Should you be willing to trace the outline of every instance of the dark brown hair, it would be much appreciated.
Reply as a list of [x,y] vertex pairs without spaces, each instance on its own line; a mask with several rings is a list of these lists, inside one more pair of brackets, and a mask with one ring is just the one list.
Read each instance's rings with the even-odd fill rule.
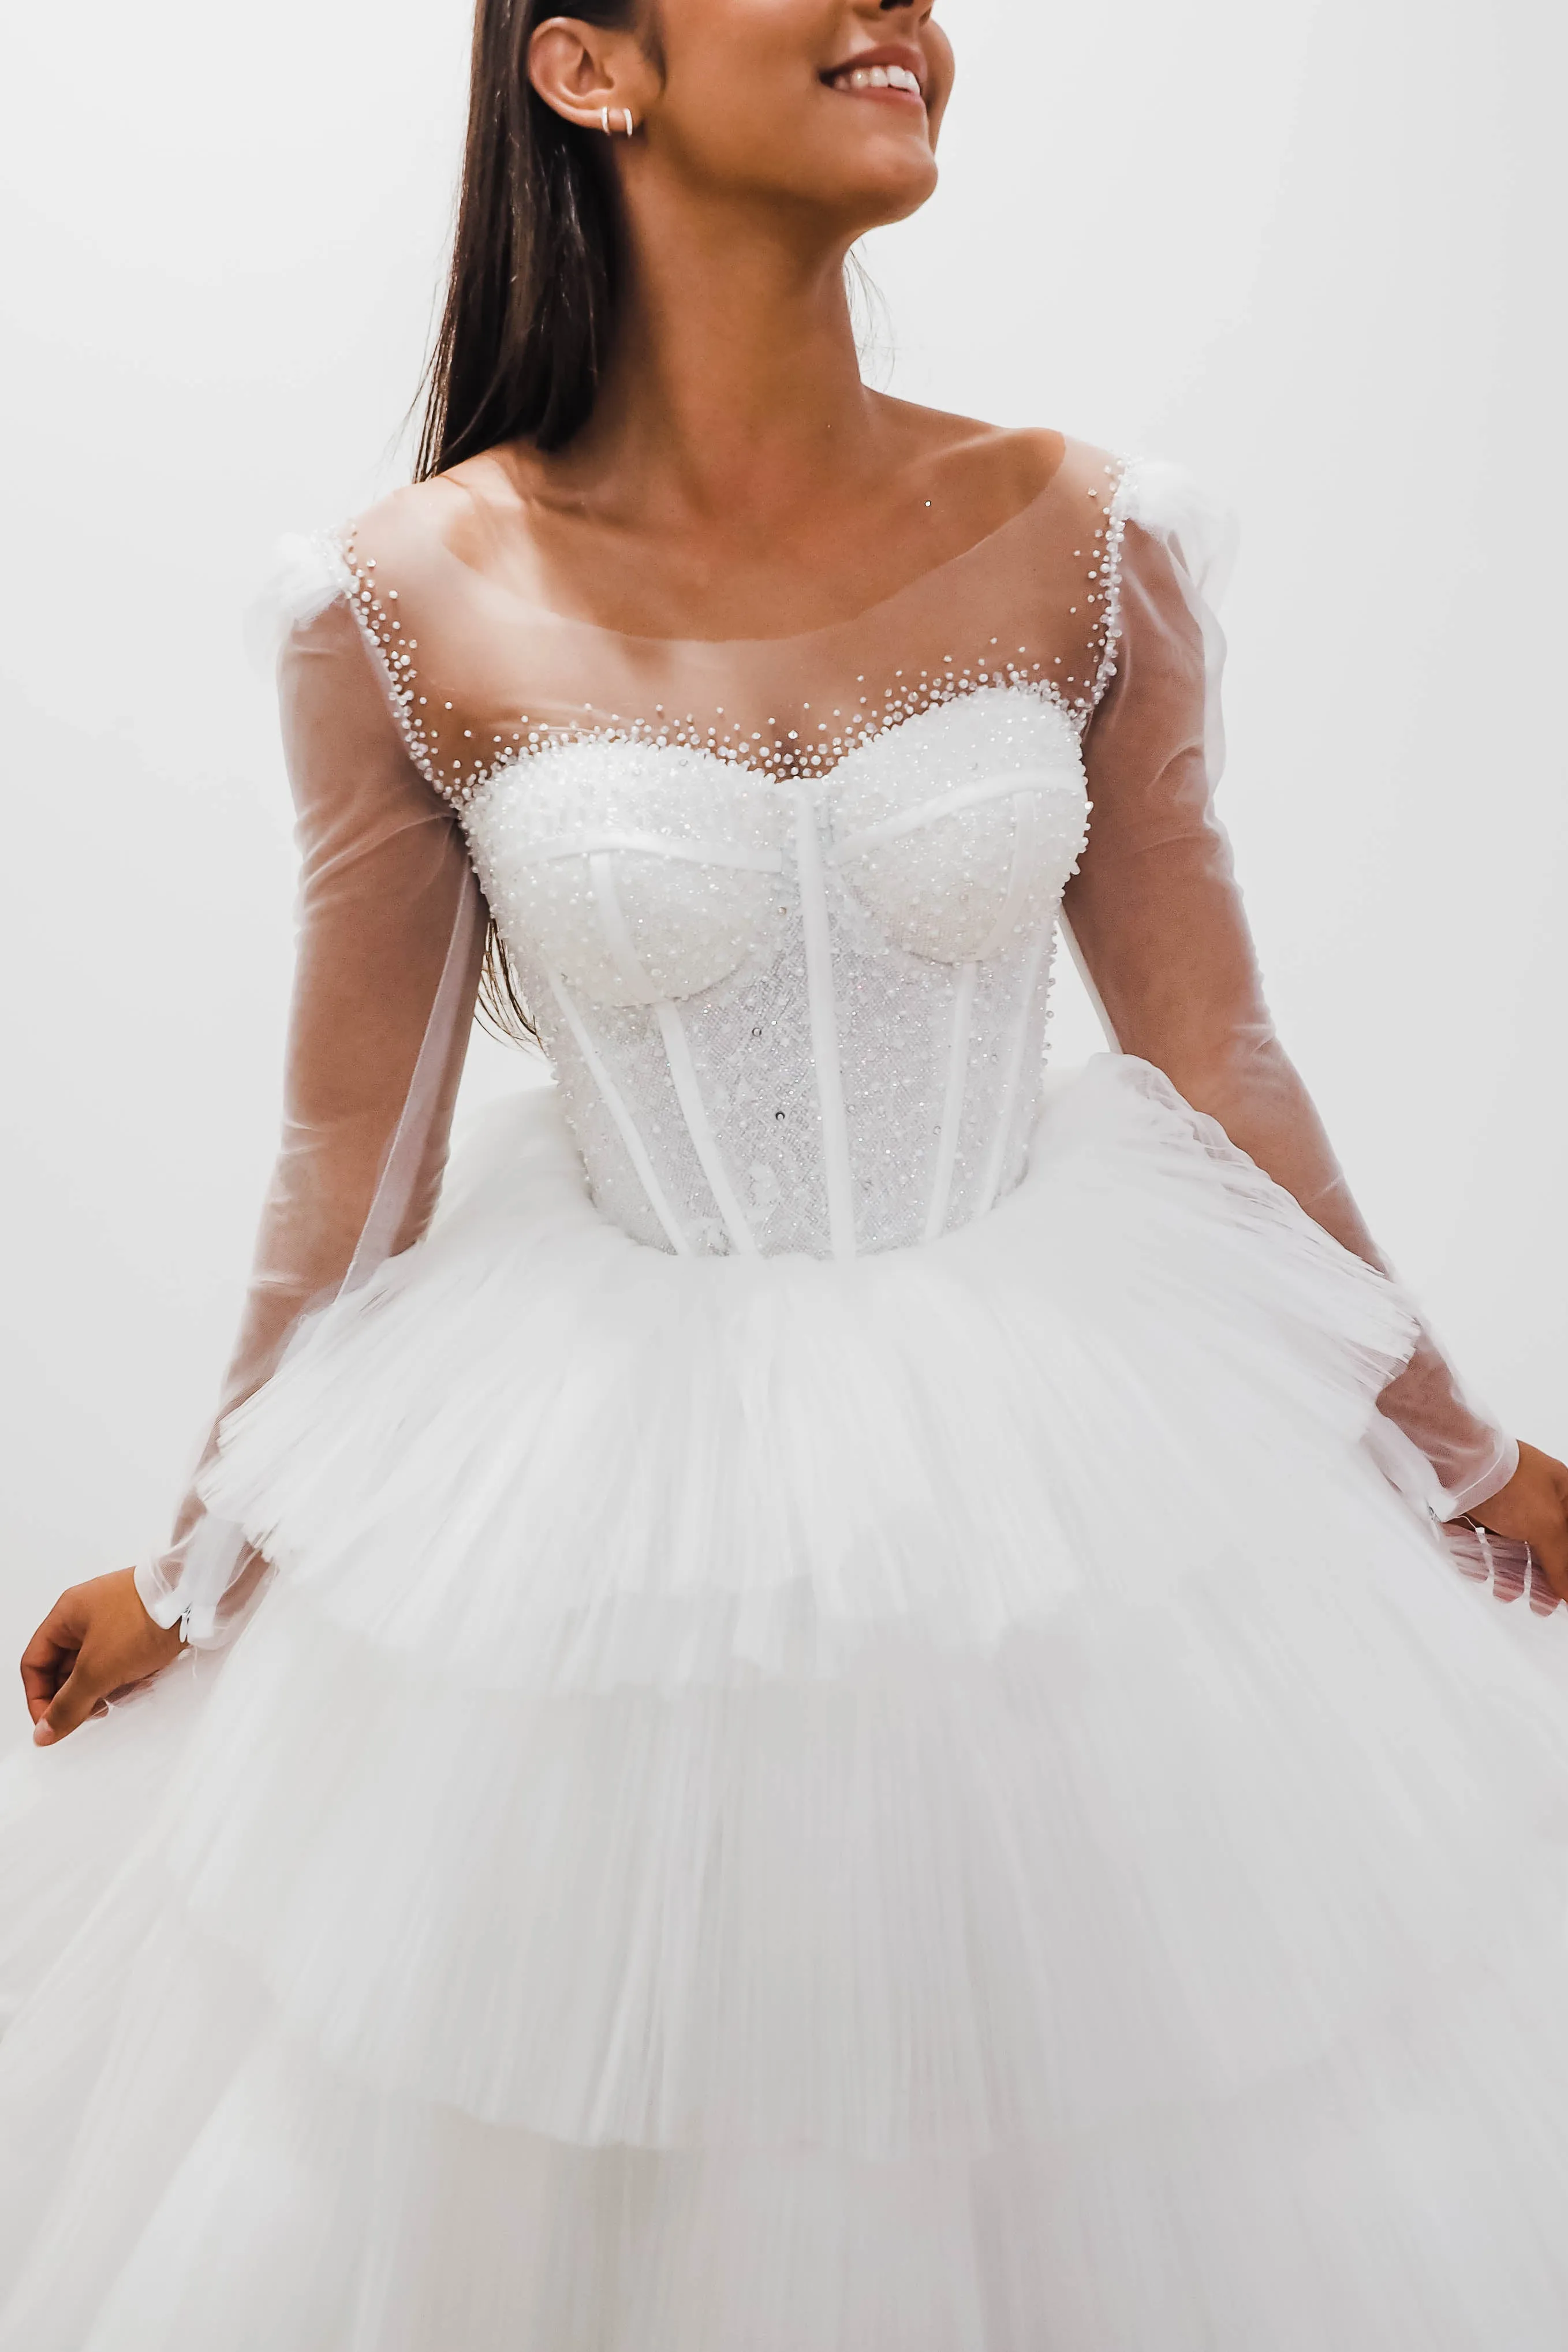
[[[528,76],[528,51],[535,27],[562,9],[551,0],[479,0],[473,35],[469,110],[454,244],[441,321],[427,373],[415,478],[423,480],[503,442],[521,438],[549,451],[566,445],[589,417],[614,335],[624,252],[616,186],[600,133],[567,122],[537,95]],[[487,1027],[506,1037],[538,1035],[493,919],[487,936],[479,1011]],[[595,26],[620,28],[637,21],[640,0],[568,0],[572,16]]]
[[[469,112],[455,238],[443,315],[427,376],[426,409],[416,470],[420,480],[505,441],[524,437],[545,451],[563,446],[590,415],[613,335],[622,268],[622,236],[614,175],[600,134],[566,121],[538,96],[528,77],[528,52],[535,28],[562,9],[548,0],[479,0],[473,39]],[[638,0],[572,0],[569,14],[591,25],[619,28],[638,19]]]

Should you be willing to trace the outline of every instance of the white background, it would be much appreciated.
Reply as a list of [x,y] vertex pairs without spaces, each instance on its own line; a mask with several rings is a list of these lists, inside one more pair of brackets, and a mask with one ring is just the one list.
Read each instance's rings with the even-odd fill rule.
[[[1373,1220],[1481,1391],[1521,1432],[1568,1454],[1568,1123],[1563,1106],[1568,804],[1556,694],[1563,646],[1558,135],[1562,12],[1537,0],[1123,0],[1068,11],[1030,0],[947,0],[961,69],[939,197],[920,221],[871,244],[894,347],[886,381],[914,397],[1185,459],[1243,512],[1243,557],[1230,593],[1229,818],[1279,1015]],[[0,1650],[8,1653],[61,1583],[123,1560],[161,1532],[227,1349],[271,1141],[289,950],[290,852],[267,681],[244,653],[240,624],[279,530],[332,522],[399,478],[451,206],[468,45],[460,0],[277,0],[253,10],[194,0],[33,2],[8,25],[0,147],[5,429],[5,1089],[4,1477],[0,1484]],[[1070,1058],[1095,1045],[1083,1006],[1064,992],[1058,1045]],[[471,1066],[476,1090],[516,1083],[517,1062],[486,1047]]]

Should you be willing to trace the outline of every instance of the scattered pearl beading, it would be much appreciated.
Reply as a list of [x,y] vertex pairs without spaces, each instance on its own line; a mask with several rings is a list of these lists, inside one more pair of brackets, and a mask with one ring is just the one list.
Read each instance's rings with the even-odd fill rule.
[[[1132,467],[1129,461],[1105,468],[1110,490],[1089,489],[1099,518],[1089,536],[1082,594],[1093,620],[1078,656],[1003,655],[996,635],[969,661],[921,666],[906,680],[901,669],[876,688],[835,701],[826,719],[812,719],[809,700],[787,721],[772,712],[762,726],[748,725],[717,709],[706,717],[690,709],[678,717],[658,707],[652,716],[611,713],[567,722],[519,711],[502,730],[489,729],[489,754],[479,748],[484,728],[462,725],[450,701],[426,689],[416,663],[419,640],[406,628],[400,609],[402,591],[376,583],[377,558],[358,554],[356,526],[349,525],[331,541],[354,615],[378,659],[407,750],[435,791],[458,807],[504,768],[565,741],[594,738],[700,751],[780,776],[824,774],[850,751],[931,707],[1001,682],[1046,693],[1082,730],[1115,675],[1122,541]],[[443,736],[441,719],[452,711],[454,733]]]

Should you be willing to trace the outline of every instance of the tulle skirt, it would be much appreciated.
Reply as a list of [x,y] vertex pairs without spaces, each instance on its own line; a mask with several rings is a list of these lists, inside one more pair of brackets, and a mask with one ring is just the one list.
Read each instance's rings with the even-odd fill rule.
[[267,1389],[230,1420],[207,1493],[275,1561],[274,1583],[226,1661],[182,1665],[152,1696],[13,1770],[0,1817],[10,1977],[37,1979],[0,2049],[0,2347],[11,2352],[1561,2352],[1568,2338],[1568,2023],[1561,1993],[1568,1861],[1568,1664],[1559,1622],[1522,1622],[1464,1582],[1367,1448],[1373,1399],[1413,1338],[1399,1301],[1140,1062],[1103,1055],[1047,1105],[1024,1186],[981,1223],[929,1245],[855,1261],[672,1259],[597,1217],[547,1091],[509,1107],[469,1140],[428,1240],[319,1318]]

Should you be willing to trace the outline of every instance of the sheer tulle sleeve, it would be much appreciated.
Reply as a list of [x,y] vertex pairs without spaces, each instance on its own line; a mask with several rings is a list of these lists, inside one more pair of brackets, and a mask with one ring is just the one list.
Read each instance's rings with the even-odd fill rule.
[[[1211,604],[1228,562],[1229,533],[1178,467],[1152,465],[1131,467],[1121,492],[1124,517],[1111,674],[1084,741],[1093,813],[1088,848],[1065,901],[1074,950],[1118,1049],[1150,1061],[1348,1249],[1391,1274],[1355,1203],[1309,1094],[1277,1035],[1267,1004],[1226,833],[1213,804],[1224,756],[1218,685],[1225,644]],[[1514,1474],[1517,1445],[1470,1400],[1434,1338],[1424,1328],[1412,1360],[1383,1392],[1374,1444],[1388,1473],[1445,1519],[1479,1506]]]
[[[409,758],[331,550],[300,547],[283,591],[293,621],[279,662],[282,730],[296,813],[300,870],[297,962],[287,1047],[281,1142],[263,1209],[250,1288],[204,1463],[216,1447],[222,1419],[271,1376],[305,1313],[365,1278],[384,1257],[407,1247],[425,1230],[438,1191],[483,948],[478,893],[456,820]],[[138,1567],[138,1591],[159,1623],[184,1619],[188,1640],[212,1643],[233,1628],[262,1580],[266,1567],[236,1529],[204,1511],[199,1470],[165,1552]]]

